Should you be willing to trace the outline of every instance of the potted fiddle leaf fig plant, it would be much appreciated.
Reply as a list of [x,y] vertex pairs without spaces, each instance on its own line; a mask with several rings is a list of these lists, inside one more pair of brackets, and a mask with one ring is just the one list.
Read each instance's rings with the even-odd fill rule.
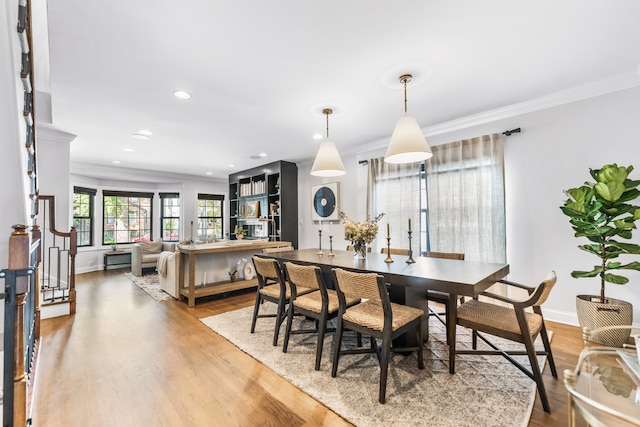
[[[577,238],[585,238],[590,242],[577,246],[582,250],[592,254],[600,261],[589,271],[576,270],[571,273],[572,278],[600,278],[600,295],[577,295],[576,302],[577,313],[580,326],[592,329],[604,326],[621,325],[631,325],[633,314],[632,305],[628,302],[608,297],[605,292],[605,283],[621,285],[628,283],[629,279],[621,274],[626,270],[640,271],[640,261],[624,262],[618,257],[630,255],[640,255],[640,245],[629,242],[640,216],[640,207],[631,203],[640,197],[639,187],[640,181],[628,179],[628,175],[634,170],[633,166],[623,167],[616,164],[608,164],[598,169],[590,169],[590,173],[595,182],[585,182],[582,186],[564,191],[568,198],[560,208],[570,219],[570,223]],[[602,335],[601,344],[619,346],[628,339],[630,330],[615,331]]]

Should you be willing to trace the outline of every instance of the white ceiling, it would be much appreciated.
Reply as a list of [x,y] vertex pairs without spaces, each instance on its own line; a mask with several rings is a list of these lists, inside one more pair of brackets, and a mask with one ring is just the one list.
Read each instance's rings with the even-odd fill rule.
[[[342,154],[385,146],[396,120],[403,113],[403,92],[397,77],[404,73],[414,74],[408,90],[408,111],[426,128],[583,86],[626,76],[638,77],[640,30],[640,3],[636,0],[439,1],[429,0],[326,0],[227,1],[213,0],[112,0],[108,1],[56,0],[48,2],[50,63],[53,126],[78,136],[72,144],[72,165],[108,165],[120,160],[118,167],[216,177],[225,179],[229,173],[281,159],[297,162],[312,160],[320,143],[312,135],[327,133],[322,108],[331,107],[330,136]],[[193,94],[189,101],[176,99],[171,92],[180,88]],[[143,128],[154,134],[147,142],[130,137]],[[262,151],[269,155],[263,159],[249,159]]]

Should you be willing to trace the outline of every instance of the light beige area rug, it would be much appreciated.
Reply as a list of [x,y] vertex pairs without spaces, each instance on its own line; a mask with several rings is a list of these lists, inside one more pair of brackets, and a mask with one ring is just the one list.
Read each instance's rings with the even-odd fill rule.
[[[462,427],[499,426],[527,426],[536,394],[535,383],[500,356],[475,356],[459,355],[456,360],[456,374],[450,375],[448,371],[448,351],[444,326],[435,319],[430,320],[430,337],[424,348],[425,370],[418,370],[416,353],[406,356],[395,354],[390,364],[387,391],[387,403],[378,404],[379,368],[375,354],[341,356],[337,378],[331,378],[331,347],[333,335],[327,334],[320,372],[314,370],[316,334],[292,335],[287,354],[281,352],[285,326],[281,330],[279,346],[272,346],[274,318],[258,319],[255,334],[249,333],[253,306],[201,319],[204,324],[302,390],[357,426],[415,426]],[[471,347],[470,332],[458,330],[458,348]],[[313,327],[310,321],[295,317],[294,329],[303,323],[306,328]],[[355,335],[347,331],[345,341],[352,338],[350,345],[355,345]],[[276,305],[266,303],[261,309],[262,314]]]
[[150,295],[154,300],[159,301],[164,301],[173,299],[173,297],[160,288],[159,283],[159,277],[157,273],[152,273],[146,274],[142,276],[134,276],[131,272],[127,272],[123,274],[136,285]]

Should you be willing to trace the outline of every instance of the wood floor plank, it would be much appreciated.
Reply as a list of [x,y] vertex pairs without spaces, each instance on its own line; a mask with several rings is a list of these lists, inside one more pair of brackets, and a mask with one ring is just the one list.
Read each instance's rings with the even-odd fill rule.
[[[42,339],[34,400],[33,425],[60,426],[288,426],[351,426],[345,420],[203,325],[200,318],[253,305],[254,292],[232,293],[223,297],[203,297],[193,309],[178,301],[156,302],[130,282],[123,274],[124,270],[110,270],[78,275],[77,282],[77,315],[43,320],[41,328]],[[575,366],[582,344],[578,328],[549,322],[548,328],[555,333],[552,342],[559,378],[553,380],[547,365],[544,374],[553,413],[545,414],[537,398],[529,426],[565,426],[567,422],[566,393],[562,382],[563,370]]]

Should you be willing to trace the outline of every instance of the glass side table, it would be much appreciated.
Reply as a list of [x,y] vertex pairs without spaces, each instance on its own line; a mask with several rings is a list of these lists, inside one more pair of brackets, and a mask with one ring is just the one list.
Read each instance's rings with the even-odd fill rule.
[[575,426],[576,413],[580,414],[590,426],[640,426],[640,371],[635,350],[631,349],[619,349],[607,347],[589,347],[582,350],[575,370],[565,370],[564,384],[568,392],[569,410],[569,426]]

